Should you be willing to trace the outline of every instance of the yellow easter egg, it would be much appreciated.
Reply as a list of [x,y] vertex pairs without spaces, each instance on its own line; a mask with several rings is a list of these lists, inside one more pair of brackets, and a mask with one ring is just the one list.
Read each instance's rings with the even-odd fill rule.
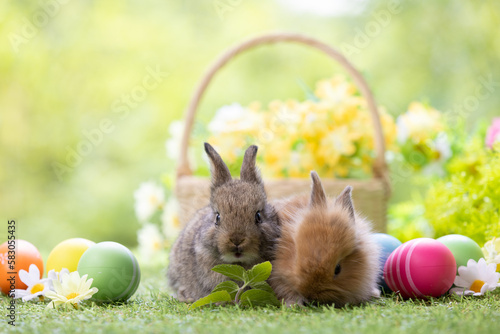
[[73,238],[60,242],[51,252],[48,258],[46,267],[47,273],[52,269],[56,271],[56,272],[60,272],[63,268],[67,268],[71,272],[76,271],[80,259],[82,255],[87,249],[95,244],[95,242],[82,238]]

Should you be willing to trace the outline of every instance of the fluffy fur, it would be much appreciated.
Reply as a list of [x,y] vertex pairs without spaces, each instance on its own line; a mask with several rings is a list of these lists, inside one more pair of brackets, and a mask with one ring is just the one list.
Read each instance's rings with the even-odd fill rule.
[[[277,214],[273,207],[267,202],[267,198],[259,172],[255,165],[257,146],[251,146],[246,150],[240,174],[241,180],[232,179],[228,168],[219,155],[209,144],[205,142],[205,150],[210,160],[212,179],[210,205],[199,210],[187,224],[172,247],[167,275],[168,281],[176,296],[180,301],[191,302],[209,294],[218,283],[225,281],[226,277],[211,270],[217,264],[238,264],[243,266],[247,269],[258,263],[270,260],[275,252],[274,246],[280,233]],[[221,220],[216,220],[218,214]],[[256,217],[258,211],[260,219]]]
[[371,228],[368,222],[355,213],[351,197],[351,189],[350,185],[335,199],[327,200],[318,175],[311,171],[312,183],[311,197],[301,196],[275,202],[282,227],[282,234],[278,241],[276,258],[273,262],[273,269],[269,282],[280,300],[284,300],[288,305],[315,302],[333,304],[338,308],[346,304],[358,304],[378,295],[377,282],[379,271],[379,247],[370,238]]

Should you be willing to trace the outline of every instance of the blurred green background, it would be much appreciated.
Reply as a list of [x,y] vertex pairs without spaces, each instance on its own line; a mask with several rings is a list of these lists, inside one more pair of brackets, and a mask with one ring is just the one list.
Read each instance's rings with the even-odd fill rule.
[[[493,92],[473,105],[470,98],[487,80],[493,91],[500,87],[499,41],[500,3],[494,0],[385,1],[379,0],[338,1],[274,0],[94,1],[45,1],[2,1],[0,5],[0,210],[4,224],[0,224],[0,238],[5,239],[8,219],[17,219],[18,238],[29,240],[45,252],[67,237],[82,237],[97,241],[112,240],[134,247],[139,224],[133,212],[133,191],[144,181],[157,179],[164,173],[173,171],[166,158],[165,145],[170,121],[181,118],[191,93],[204,70],[223,49],[255,34],[272,31],[298,32],[320,39],[342,50],[366,77],[378,102],[395,116],[405,111],[410,101],[423,99],[442,111],[465,119],[470,131],[480,119],[488,121],[499,112],[500,94]],[[255,100],[265,103],[275,98],[305,98],[297,80],[310,84],[339,72],[338,67],[320,53],[295,45],[275,45],[254,50],[235,60],[216,77],[201,106],[199,120],[208,120],[220,106],[234,102],[245,104]],[[392,201],[407,199],[409,191],[399,181]],[[76,150],[86,153],[78,160],[73,155]]]

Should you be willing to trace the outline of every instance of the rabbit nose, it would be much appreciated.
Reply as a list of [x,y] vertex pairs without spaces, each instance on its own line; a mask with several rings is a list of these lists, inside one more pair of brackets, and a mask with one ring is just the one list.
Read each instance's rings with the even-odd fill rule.
[[232,237],[231,239],[230,237],[230,241],[236,246],[237,246],[241,245],[245,240],[245,238],[239,237]]

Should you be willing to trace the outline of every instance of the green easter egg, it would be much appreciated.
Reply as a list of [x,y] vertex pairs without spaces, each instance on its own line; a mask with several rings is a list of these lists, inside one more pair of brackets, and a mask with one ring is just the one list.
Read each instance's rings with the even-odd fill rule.
[[139,285],[141,275],[138,263],[131,251],[126,247],[118,243],[109,241],[96,244],[85,251],[81,257],[78,266],[78,271],[81,276],[88,274],[88,278],[93,278],[92,287],[96,287],[99,291],[91,298],[96,301],[108,302],[125,301],[129,299],[135,292]]
[[468,237],[462,235],[456,234],[451,234],[438,238],[437,241],[439,241],[449,248],[454,255],[457,266],[457,271],[460,266],[466,266],[469,259],[477,261],[484,256],[480,247],[475,241]]

